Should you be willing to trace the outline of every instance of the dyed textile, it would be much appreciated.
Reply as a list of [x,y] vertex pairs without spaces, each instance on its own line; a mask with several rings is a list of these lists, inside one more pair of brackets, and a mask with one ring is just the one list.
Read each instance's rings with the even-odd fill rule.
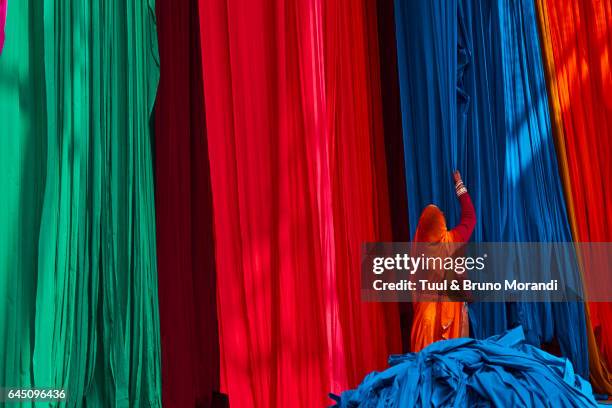
[[400,242],[406,242],[410,240],[408,219],[404,156],[402,133],[400,98],[398,77],[394,13],[393,2],[385,1],[377,1],[377,25],[380,62],[380,72],[384,135],[390,209],[391,209],[393,241]]
[[213,198],[221,351],[222,389],[228,393],[231,407],[265,407],[278,406],[309,407],[326,405],[328,391],[346,389],[375,367],[383,367],[389,351],[401,349],[397,311],[395,304],[365,303],[360,300],[360,282],[357,276],[362,241],[390,241],[391,235],[382,125],[375,3],[369,0],[315,1],[207,0],[199,3],[207,129]]
[[155,109],[155,190],[160,322],[162,361],[162,394],[164,407],[211,407],[213,392],[219,390],[220,364],[217,315],[212,203],[205,124],[197,0],[178,0],[170,2],[157,1],[156,7],[160,62],[160,79]]
[[12,44],[5,48],[0,58],[0,185],[1,196],[0,205],[0,307],[0,385],[5,386],[30,386],[35,382],[31,374],[34,331],[39,236],[46,170],[46,121],[35,119],[45,117],[45,96],[44,65],[40,63],[44,58],[42,42],[43,34],[43,13],[38,0],[12,1],[10,5],[10,17],[5,28]]
[[[380,62],[380,72],[383,113],[383,121],[390,210],[391,216],[392,237],[394,242],[406,242],[410,240],[408,216],[403,142],[402,133],[399,81],[397,69],[397,60],[394,9],[393,1],[376,1],[377,21]],[[402,302],[398,304],[400,320],[400,327],[402,342],[402,353],[411,351],[410,329],[413,318],[413,311],[411,302]]]
[[[538,0],[537,4],[539,13],[544,53],[548,75],[548,86],[555,128],[555,134],[566,194],[571,207],[570,216],[573,226],[574,239],[579,242],[592,241],[612,242],[612,192],[606,182],[612,178],[612,163],[609,158],[612,147],[612,57],[609,52],[612,42],[612,5],[608,2],[593,1],[589,0],[579,2]],[[590,303],[589,357],[592,383],[595,389],[607,394],[612,393],[612,303]],[[589,270],[586,264],[584,273],[588,274]]]
[[461,204],[461,217],[458,225],[448,231],[445,217],[442,211],[436,205],[428,205],[423,211],[419,219],[413,241],[418,242],[430,242],[434,243],[457,242],[468,242],[476,225],[476,214],[469,194],[465,193],[458,198]]
[[6,20],[7,4],[7,0],[0,0],[0,54],[1,54],[4,46],[5,36],[5,24]]
[[3,385],[64,388],[68,396],[66,406],[161,406],[161,395],[153,185],[150,121],[158,78],[156,35],[152,1],[130,0],[91,5],[87,2],[11,1],[8,34],[12,42],[0,59],[2,80],[0,104],[10,114],[3,118],[2,152],[9,172],[0,174],[3,194],[9,203],[0,209],[7,246],[2,245],[0,277],[2,294],[0,328],[2,335]]
[[[534,7],[530,1],[509,2],[500,0],[474,4],[468,1],[410,2],[396,1],[396,20],[409,212],[411,221],[416,219],[425,205],[433,203],[446,210],[450,225],[456,222],[457,207],[447,172],[455,168],[460,170],[470,190],[478,219],[473,239],[480,241],[569,241],[571,237],[552,137]],[[529,343],[536,345],[557,340],[564,355],[570,358],[579,374],[588,377],[586,336],[583,305],[575,303],[502,304],[470,304],[470,329],[475,338],[485,338],[519,324],[523,325]]]
[[[417,302],[413,304],[414,314],[411,331],[411,351],[419,351],[428,345],[438,340],[469,336],[469,327],[467,313],[467,305],[463,302]],[[463,191],[459,197],[461,205],[461,218],[459,224],[451,230],[447,229],[446,221],[444,215],[439,208],[434,205],[427,206],[420,217],[413,242],[467,242],[470,238],[476,222],[476,217],[471,199],[462,182],[455,185],[461,187]],[[447,256],[451,254],[445,253],[440,256]]]
[[526,343],[522,328],[517,327],[501,335],[484,340],[476,340],[464,338],[436,342],[418,353],[391,356],[389,360],[390,367],[384,371],[370,373],[357,389],[346,391],[336,398],[338,408],[363,408],[475,406],[486,407],[597,407],[589,383],[574,373],[573,367],[567,359],[556,357]]
[[411,331],[411,347],[413,351],[417,352],[432,343],[439,340],[463,337],[469,334],[467,306],[464,302],[419,302],[413,304],[414,314]]

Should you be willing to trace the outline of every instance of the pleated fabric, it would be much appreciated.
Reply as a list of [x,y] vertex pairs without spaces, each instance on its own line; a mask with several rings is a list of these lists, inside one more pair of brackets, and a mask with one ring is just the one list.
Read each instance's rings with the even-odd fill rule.
[[[605,2],[587,0],[578,2],[558,2],[538,0],[537,4],[544,55],[547,70],[549,95],[559,159],[563,169],[562,175],[568,203],[572,204],[570,215],[575,240],[579,242],[611,242],[612,238],[610,217],[612,213],[612,194],[606,183],[612,176],[612,164],[609,157],[612,152],[612,72],[610,68],[612,57],[608,51],[612,43],[612,5]],[[592,385],[601,393],[612,394],[612,374],[609,370],[612,365],[612,303],[589,303],[589,357]]]
[[[392,2],[384,1],[377,1],[377,22],[381,77],[381,89],[383,112],[383,120],[386,162],[388,181],[389,201],[391,212],[393,242],[405,242],[410,241],[408,217],[405,172],[401,109],[395,29],[394,7]],[[399,306],[411,305],[405,302]]]
[[[473,4],[467,1],[421,2],[396,1],[395,7],[409,212],[412,227],[424,207],[431,203],[438,205],[446,214],[449,225],[455,225],[459,215],[451,175],[452,169],[459,169],[472,196],[478,219],[473,237],[478,241],[569,241],[571,237],[552,137],[534,6],[530,1],[511,2],[499,0]],[[485,338],[519,324],[523,325],[528,343],[536,345],[557,340],[563,354],[570,358],[579,374],[588,378],[587,345],[583,305],[575,303],[502,304],[470,304],[471,334],[477,338]]]
[[[394,242],[410,242],[405,172],[401,109],[396,42],[394,7],[393,2],[385,1],[377,1],[377,21],[381,76],[381,88],[383,111],[383,120],[389,199],[391,213],[392,237]],[[410,352],[410,327],[412,322],[413,312],[412,303],[408,302],[398,303],[403,352]]]
[[21,208],[4,208],[2,219],[19,215],[9,226],[18,236],[26,236],[12,245],[24,259],[16,262],[9,253],[2,260],[4,280],[14,275],[14,264],[25,270],[13,293],[3,298],[6,319],[2,319],[6,355],[12,360],[3,385],[64,388],[68,396],[65,406],[161,406],[161,391],[152,158],[150,121],[159,73],[153,2],[133,0],[92,5],[81,2],[10,2],[9,34],[13,40],[0,61],[17,86],[2,87],[0,100],[16,113],[7,118],[14,133],[5,133],[2,142],[16,154],[6,159],[16,178],[5,178],[2,182],[12,185]]
[[156,5],[160,63],[160,79],[155,109],[155,186],[160,320],[162,355],[162,394],[164,407],[212,407],[213,392],[219,390],[219,345],[217,315],[212,203],[205,122],[197,0],[178,0],[170,2],[157,1]]
[[335,398],[338,402],[336,408],[363,407],[391,408],[396,407],[446,407],[451,406],[474,407],[598,407],[588,382],[576,374],[567,359],[556,357],[526,343],[522,328],[517,327],[501,335],[482,340],[464,338],[435,342],[419,353],[391,356],[389,361],[390,367],[384,371],[369,374],[357,389],[347,391]]
[[362,241],[388,241],[391,235],[382,128],[375,5],[371,0],[330,2],[305,0],[277,1],[215,0],[200,2],[200,21],[207,130],[213,199],[222,377],[222,388],[228,392],[231,407],[276,406],[308,407],[328,405],[327,393],[353,385],[369,370],[383,367],[389,353],[400,349],[397,305],[361,302],[358,274]]
[[3,49],[5,38],[5,28],[6,18],[7,4],[7,0],[0,0],[0,53],[1,55]]
[[2,118],[0,128],[0,189],[2,196],[0,203],[0,294],[0,384],[7,387],[18,386],[30,387],[35,382],[31,375],[34,341],[34,332],[39,233],[45,183],[46,161],[46,129],[44,65],[40,63],[44,58],[42,41],[43,35],[43,14],[38,0],[11,1],[6,30],[9,40],[0,56],[0,110]]

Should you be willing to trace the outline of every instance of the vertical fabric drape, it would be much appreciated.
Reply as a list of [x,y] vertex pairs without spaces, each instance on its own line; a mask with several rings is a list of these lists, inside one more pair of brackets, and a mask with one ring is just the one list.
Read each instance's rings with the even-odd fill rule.
[[323,406],[329,403],[327,393],[354,385],[369,370],[384,367],[388,354],[400,351],[397,306],[361,302],[359,285],[360,246],[363,241],[389,240],[391,236],[382,126],[375,8],[373,1],[277,1],[215,0],[200,2],[200,22],[207,129],[214,211],[222,381],[232,406]]
[[64,388],[68,397],[65,406],[161,406],[161,396],[153,183],[150,120],[158,78],[157,51],[153,2],[132,0],[92,4],[80,2],[10,2],[8,14],[11,41],[0,60],[2,75],[12,82],[0,90],[0,103],[15,114],[7,116],[10,132],[2,134],[3,152],[15,154],[6,158],[12,174],[1,176],[12,200],[1,217],[15,233],[11,247],[24,258],[18,261],[14,254],[4,253],[2,265],[4,278],[15,276],[14,265],[24,274],[6,287],[15,291],[3,298],[2,332],[9,361],[2,385]]
[[[377,1],[377,21],[380,61],[381,93],[382,97],[384,134],[389,196],[393,242],[410,242],[405,172],[403,139],[402,132],[402,122],[397,59],[394,7],[393,2],[385,1]],[[402,339],[402,352],[410,352],[410,333],[413,314],[412,304],[408,302],[402,302],[398,304],[400,320],[400,328]]]
[[[473,198],[478,220],[473,239],[480,241],[566,241],[571,239],[552,136],[534,7],[529,1],[511,2],[500,0],[473,4],[467,1],[435,2],[396,2],[396,22],[409,210],[411,226],[415,225],[421,210],[432,202],[444,210],[450,226],[455,224],[459,215],[450,174],[453,169],[459,169]],[[573,303],[505,304],[470,304],[471,333],[478,338],[484,338],[518,324],[524,325],[528,342],[537,345],[557,340],[564,355],[570,358],[579,374],[588,375],[584,313],[582,305]]]
[[38,0],[11,1],[6,30],[9,39],[0,58],[0,110],[2,118],[0,128],[0,189],[2,196],[0,203],[0,293],[0,384],[7,387],[18,386],[30,387],[35,383],[31,375],[33,346],[38,255],[38,244],[45,178],[46,162],[46,131],[44,65],[39,62],[43,60],[43,14]]
[[[610,66],[612,58],[608,51],[612,45],[612,4],[596,1],[560,2],[537,0],[544,54],[547,69],[551,107],[560,162],[563,166],[564,184],[568,198],[572,205],[570,215],[574,228],[575,241],[606,242],[612,241],[611,223],[612,207],[612,193],[606,185],[607,180],[612,179],[612,163],[609,157],[612,150],[612,73]],[[612,374],[608,371],[612,364],[612,303],[590,303],[589,352],[592,384],[602,393],[612,394]]]
[[160,79],[155,110],[155,164],[157,244],[162,362],[163,406],[168,407],[211,407],[213,392],[219,390],[219,345],[217,319],[212,207],[205,122],[197,0],[180,0],[171,2],[158,1],[156,5],[160,63]]
[[5,28],[6,16],[7,4],[7,0],[0,0],[0,53],[1,55],[3,49],[5,38]]

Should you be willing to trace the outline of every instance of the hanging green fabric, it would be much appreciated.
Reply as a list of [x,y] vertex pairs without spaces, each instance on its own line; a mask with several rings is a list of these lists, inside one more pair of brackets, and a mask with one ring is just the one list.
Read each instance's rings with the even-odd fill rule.
[[31,375],[36,286],[38,241],[46,166],[46,134],[44,78],[44,67],[39,62],[43,59],[42,36],[42,10],[35,6],[37,0],[10,1],[5,31],[8,39],[0,57],[0,284],[0,386],[15,386],[30,387],[32,383]]
[[0,289],[24,294],[2,297],[0,332],[4,346],[5,370],[0,385],[65,388],[68,397],[65,406],[161,406],[160,359],[153,188],[151,115],[159,73],[153,0],[137,0],[97,2],[45,1],[43,7],[33,0],[8,3],[7,41],[0,63],[0,106],[10,109],[8,132],[0,137],[3,171],[0,177],[0,188],[10,196],[10,206],[0,206],[0,222],[10,242],[0,251]]

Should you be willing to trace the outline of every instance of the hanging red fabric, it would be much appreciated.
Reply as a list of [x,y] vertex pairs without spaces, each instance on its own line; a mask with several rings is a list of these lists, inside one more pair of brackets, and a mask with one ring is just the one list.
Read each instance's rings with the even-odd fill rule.
[[[556,134],[559,159],[566,189],[572,194],[568,198],[570,218],[577,241],[612,242],[612,190],[607,186],[612,177],[612,72],[612,3],[597,0],[573,1],[537,0],[540,19],[544,56],[548,71],[550,102]],[[612,303],[589,303],[593,332],[599,348],[589,349],[590,357],[591,381],[600,392],[610,392],[612,388],[612,377],[608,371],[612,366]],[[606,364],[597,361],[597,354],[601,355]],[[589,274],[588,266],[583,273]]]
[[162,350],[162,395],[164,407],[215,407],[214,392],[219,390],[219,347],[217,329],[215,268],[212,215],[212,203],[205,127],[197,0],[177,0],[172,2],[156,0],[156,10],[160,59],[160,78],[155,109],[155,187],[160,320],[160,334]]
[[362,241],[390,240],[389,210],[383,140],[375,8],[373,1],[272,0],[200,0],[200,22],[206,116],[214,209],[215,239],[218,276],[218,302],[223,386],[232,407],[323,406],[331,403],[326,394],[352,387],[370,370],[384,367],[388,354],[401,351],[397,306],[360,302],[360,253]]

